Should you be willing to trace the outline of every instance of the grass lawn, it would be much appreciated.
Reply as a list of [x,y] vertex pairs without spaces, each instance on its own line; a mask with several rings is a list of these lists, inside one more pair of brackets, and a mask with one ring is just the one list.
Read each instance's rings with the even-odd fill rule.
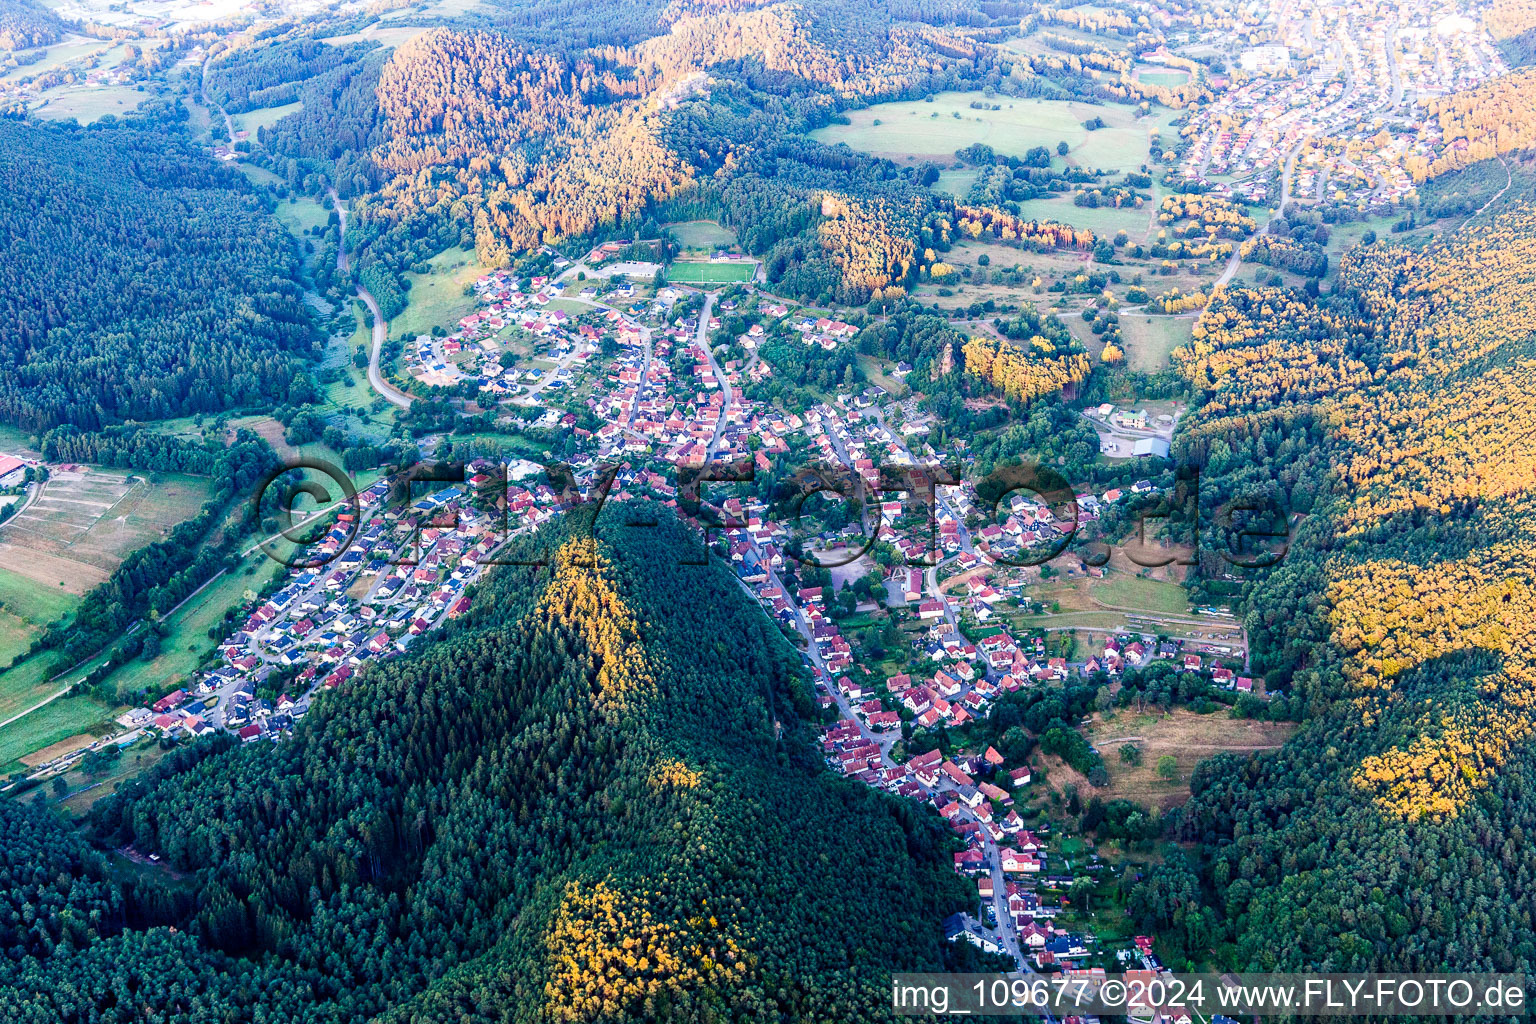
[[744,282],[749,280],[755,272],[755,264],[742,263],[719,264],[690,262],[686,263],[678,262],[667,268],[666,277],[669,282],[703,284]]
[[736,233],[712,220],[696,220],[665,225],[677,238],[679,242],[685,249],[703,251],[732,247],[738,244]]
[[[1094,792],[1104,800],[1126,798],[1147,807],[1167,807],[1182,803],[1189,797],[1189,779],[1198,762],[1223,751],[1250,753],[1278,748],[1296,731],[1295,723],[1274,723],[1232,718],[1222,710],[1204,716],[1185,709],[1175,709],[1170,715],[1140,714],[1125,708],[1107,720],[1097,716],[1084,732],[1090,744],[1098,748],[1111,778],[1109,787]],[[1157,762],[1164,756],[1174,756],[1177,767],[1176,780],[1168,781],[1157,775]],[[1133,766],[1123,763],[1118,752],[1126,743],[1134,743],[1141,752],[1141,764]],[[1065,778],[1065,771],[1053,769],[1049,775],[1052,783]]]
[[[1056,167],[1063,161],[1054,155],[1058,141],[1069,143],[1068,161],[1082,166],[1133,169],[1146,160],[1150,132],[1165,129],[1178,112],[1159,109],[1150,117],[1138,119],[1133,107],[1110,104],[1095,105],[1075,101],[989,97],[979,92],[938,93],[931,102],[921,100],[886,103],[848,113],[850,125],[833,124],[816,130],[811,136],[829,144],[846,143],[851,148],[910,163],[928,160],[952,160],[955,152],[977,142],[988,145],[1001,155],[1021,156],[1039,144],[1051,149]],[[1106,127],[1089,133],[1082,125],[1096,116],[1106,121]],[[970,103],[1001,106],[1000,110],[973,109]]]
[[594,307],[587,302],[573,299],[556,298],[550,300],[544,308],[550,311],[558,311],[562,310],[573,315],[589,314],[595,312]]
[[898,398],[905,396],[909,390],[907,386],[901,379],[891,375],[885,371],[894,368],[894,364],[888,363],[872,356],[860,354],[857,358],[859,365],[868,379]]
[[290,103],[233,114],[232,118],[237,131],[248,131],[254,141],[259,128],[270,127],[283,117],[299,112],[302,108],[302,101],[295,101]]
[[1188,317],[1151,316],[1135,313],[1127,313],[1120,316],[1120,326],[1128,365],[1134,369],[1152,372],[1166,368],[1172,351],[1190,340],[1195,318]]
[[126,85],[73,88],[50,94],[42,106],[32,111],[36,116],[46,120],[61,121],[73,118],[84,124],[89,124],[108,114],[121,115],[133,110],[150,97],[148,93]]

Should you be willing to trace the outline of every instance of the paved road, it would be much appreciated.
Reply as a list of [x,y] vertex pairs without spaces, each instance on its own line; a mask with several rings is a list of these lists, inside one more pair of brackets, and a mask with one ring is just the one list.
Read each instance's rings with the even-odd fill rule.
[[222,106],[212,102],[208,95],[207,88],[207,75],[210,58],[206,58],[201,66],[200,90],[204,105],[219,112],[225,123],[232,153],[235,140],[235,127],[231,116],[226,112]]
[[[376,300],[360,282],[355,282],[356,292],[372,315],[372,343],[367,376],[370,384],[377,393],[401,409],[408,409],[412,403],[413,398],[384,379],[380,366],[382,349],[387,336],[387,323]],[[332,186],[328,192],[339,219],[339,239],[337,259],[337,270],[346,271],[350,265],[345,240],[348,213]]]
[[723,398],[720,414],[715,430],[707,449],[706,458],[712,457],[719,447],[727,424],[727,416],[733,405],[731,389],[726,376],[715,357],[708,339],[710,317],[715,295],[711,292],[704,292],[704,302],[699,314],[696,341],[697,346],[703,351],[722,392]]
[[629,408],[623,425],[627,430],[633,422],[638,411],[638,405],[643,399],[646,393],[653,356],[653,349],[652,330],[647,327],[640,327],[643,350],[643,357],[639,383]]
[[[821,680],[825,682],[842,718],[855,721],[864,739],[877,745],[880,751],[880,767],[898,767],[889,752],[900,738],[900,731],[871,732],[856,715],[849,703],[826,670],[807,620],[795,600],[793,593],[774,570],[768,566],[770,582],[782,591],[786,600],[795,611],[795,626],[807,642],[807,652]],[[993,875],[994,909],[999,926],[996,934],[1021,970],[1034,974],[1033,968],[1025,958],[1019,944],[1017,931],[1012,928],[1012,919],[1008,912],[1006,879],[1001,869],[1000,849],[987,832],[983,823],[962,804],[961,814],[983,827],[979,833],[983,851]],[[946,779],[938,787],[939,791],[953,792],[956,787]],[[928,571],[931,588],[936,569]],[[756,600],[756,595],[742,582],[743,587]],[[754,551],[761,555],[761,549],[753,542]]]

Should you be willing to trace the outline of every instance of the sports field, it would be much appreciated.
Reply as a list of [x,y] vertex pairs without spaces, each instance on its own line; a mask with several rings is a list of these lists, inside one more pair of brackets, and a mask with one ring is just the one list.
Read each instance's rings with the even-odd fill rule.
[[676,262],[667,268],[666,275],[668,281],[683,283],[711,284],[718,283],[733,283],[749,281],[757,266],[753,263],[724,263]]
[[[812,137],[829,144],[846,143],[851,148],[907,163],[929,160],[953,161],[955,152],[978,142],[988,145],[1001,156],[1022,156],[1035,145],[1050,148],[1055,166],[1062,167],[1063,159],[1055,155],[1058,141],[1069,145],[1068,163],[1108,169],[1135,169],[1146,159],[1151,132],[1165,131],[1178,112],[1159,109],[1146,118],[1138,118],[1134,107],[1031,98],[987,97],[982,92],[938,93],[931,102],[922,100],[885,103],[847,113],[850,125],[832,124],[812,132]],[[1090,132],[1083,125],[1095,117],[1104,120],[1106,127]],[[997,110],[972,108],[972,103],[1001,107]]]

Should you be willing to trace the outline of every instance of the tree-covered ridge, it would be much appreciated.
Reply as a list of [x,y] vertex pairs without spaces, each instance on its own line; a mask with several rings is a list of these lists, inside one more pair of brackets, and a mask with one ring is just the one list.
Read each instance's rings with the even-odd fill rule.
[[[270,43],[275,67],[263,73],[259,46],[221,59],[209,70],[239,71],[246,88],[287,82],[301,58],[326,69],[298,90],[304,108],[261,130],[262,160],[293,185],[314,191],[329,177],[355,204],[357,271],[390,317],[403,308],[403,271],[449,245],[474,245],[481,261],[500,266],[542,244],[619,235],[649,237],[674,216],[712,217],[733,223],[748,250],[765,258],[771,285],[802,298],[864,303],[877,291],[911,286],[929,260],[913,253],[935,213],[934,198],[913,170],[806,137],[843,103],[999,83],[1007,71],[998,52],[906,18],[957,16],[953,4],[875,5],[819,0],[812,3],[657,6],[624,12],[650,28],[615,32],[536,30],[523,10],[492,20],[492,28],[434,29],[388,53],[356,51],[334,68],[336,55],[301,37]],[[583,25],[592,5],[583,5],[571,15]]]
[[15,50],[50,45],[60,40],[68,28],[54,12],[35,0],[0,0],[0,49]]
[[590,62],[572,64],[559,56],[522,50],[505,37],[488,33],[439,30],[421,35],[398,49],[382,70],[378,86],[379,105],[387,127],[387,141],[375,154],[376,165],[394,177],[379,201],[386,219],[414,210],[445,209],[457,220],[471,220],[482,258],[504,263],[510,254],[616,222],[675,192],[691,179],[690,167],[662,145],[655,116],[638,104],[608,101],[608,87]]
[[1205,880],[1228,918],[1229,960],[1256,968],[1327,964],[1338,970],[1527,969],[1536,959],[1531,913],[1536,862],[1522,837],[1536,821],[1530,788],[1536,660],[1527,640],[1536,609],[1536,402],[1529,384],[1536,375],[1536,211],[1521,205],[1481,231],[1465,231],[1421,249],[1377,244],[1347,255],[1334,296],[1312,302],[1295,292],[1218,291],[1178,363],[1196,391],[1192,420],[1181,428],[1180,447],[1203,465],[1201,501],[1211,510],[1227,499],[1271,496],[1281,508],[1304,513],[1283,564],[1243,587],[1255,670],[1305,703],[1312,721],[1284,750],[1245,762],[1220,757],[1200,768],[1180,829],[1209,852]]
[[1487,82],[1474,89],[1437,98],[1428,105],[1428,114],[1438,120],[1446,143],[1465,142],[1461,150],[1448,145],[1444,155],[1431,163],[1423,157],[1412,158],[1404,164],[1416,181],[1458,170],[1478,162],[1531,147],[1536,141],[1536,108],[1530,100],[1536,85],[1536,69],[1525,67]]
[[[482,584],[470,612],[413,655],[374,666],[315,707],[287,743],[248,748],[216,743],[174,770],[156,770],[103,802],[92,827],[102,842],[159,852],[194,885],[128,893],[128,931],[108,922],[43,959],[14,953],[0,1014],[17,1022],[118,1020],[118,992],[132,986],[135,1020],[248,1019],[343,1022],[793,1019],[864,1021],[884,1017],[889,970],[942,964],[944,944],[936,922],[965,897],[945,862],[943,829],[912,806],[829,775],[811,746],[811,702],[797,654],[720,567],[698,565],[702,544],[662,507],[611,508],[594,539],[564,534],[574,520],[519,543],[514,555],[554,552],[552,568],[504,567]],[[177,924],[179,935],[136,927],[154,921]],[[674,599],[683,572],[690,600]]]
[[[929,29],[898,25],[882,5],[843,3],[785,3],[728,5],[725,10],[671,19],[668,31],[613,57],[633,65],[645,75],[664,81],[729,62],[748,61],[780,79],[825,87],[843,96],[885,96],[908,89],[942,70],[945,58]],[[942,42],[968,49],[971,45],[956,37]]]
[[1483,24],[1510,63],[1517,66],[1532,63],[1536,58],[1536,4],[1529,0],[1493,0],[1484,13]]
[[175,132],[123,124],[92,128],[0,122],[0,228],[6,237],[0,287],[7,330],[0,332],[0,420],[41,429],[64,422],[90,429],[122,419],[154,419],[286,397],[296,354],[307,353],[315,334],[298,285],[299,257],[288,234],[262,208],[239,174],[213,164]]
[[296,36],[265,44],[261,41],[223,53],[209,62],[205,82],[209,98],[229,112],[239,112],[289,103],[299,98],[304,84],[310,80],[344,66],[375,47],[372,43],[354,43],[336,47],[306,36]]

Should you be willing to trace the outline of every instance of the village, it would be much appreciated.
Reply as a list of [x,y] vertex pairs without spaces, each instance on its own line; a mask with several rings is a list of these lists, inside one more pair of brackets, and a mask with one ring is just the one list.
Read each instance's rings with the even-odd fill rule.
[[1460,92],[1510,71],[1480,20],[1428,0],[1383,7],[1363,7],[1294,0],[1272,5],[1261,27],[1272,40],[1241,51],[1234,66],[1211,80],[1217,96],[1194,112],[1181,132],[1192,140],[1178,168],[1184,179],[1204,185],[1210,194],[1276,206],[1292,200],[1362,208],[1389,208],[1409,198],[1416,188],[1415,174],[1443,155],[1446,145],[1438,123],[1415,109],[1431,99]]
[[[748,395],[777,370],[761,353],[769,341],[834,354],[851,345],[858,328],[830,313],[803,310],[747,288],[713,292],[664,285],[640,301],[625,280],[585,283],[572,301],[567,281],[494,271],[473,284],[482,308],[403,352],[402,366],[421,386],[472,389],[475,401],[568,433],[577,492],[565,491],[544,466],[523,459],[477,460],[463,481],[398,503],[384,479],[359,492],[357,504],[325,513],[321,534],[299,550],[217,647],[217,661],[117,722],[123,730],[92,745],[127,747],[147,736],[173,742],[223,730],[245,743],[282,742],[316,702],[468,609],[468,590],[510,538],[533,532],[577,501],[650,498],[690,518],[747,592],[801,649],[825,717],[822,753],[837,773],[932,807],[962,843],[953,868],[976,883],[977,912],[946,923],[952,939],[1004,954],[1024,969],[1101,971],[1105,958],[1155,971],[1149,938],[1105,946],[1080,916],[1063,923],[1064,895],[1112,867],[1081,846],[1065,855],[1047,818],[1020,812],[1037,782],[1034,765],[964,739],[1008,695],[1121,676],[1159,661],[1238,696],[1267,697],[1244,670],[1247,654],[1239,633],[1192,632],[1205,619],[1130,615],[1110,629],[1040,626],[1045,608],[1033,591],[1049,578],[1091,581],[1106,574],[1071,551],[1052,558],[1076,530],[1091,530],[1110,510],[1165,489],[1165,469],[1125,487],[1078,488],[1068,509],[1036,493],[1013,492],[994,510],[981,501],[974,479],[922,488],[924,469],[965,454],[964,443],[940,449],[929,443],[934,420],[915,403],[872,383],[844,389],[795,413]],[[710,483],[697,508],[682,501],[678,470],[705,464],[746,464],[765,477],[801,466],[842,467],[853,516],[790,515],[746,481]],[[1177,415],[1109,404],[1087,412],[1109,453],[1115,435],[1129,439],[1128,461],[1164,455]],[[877,614],[896,628],[897,649],[876,660],[848,624]],[[76,750],[36,771],[61,774],[91,750]],[[601,425],[587,428],[570,408],[583,403]]]

